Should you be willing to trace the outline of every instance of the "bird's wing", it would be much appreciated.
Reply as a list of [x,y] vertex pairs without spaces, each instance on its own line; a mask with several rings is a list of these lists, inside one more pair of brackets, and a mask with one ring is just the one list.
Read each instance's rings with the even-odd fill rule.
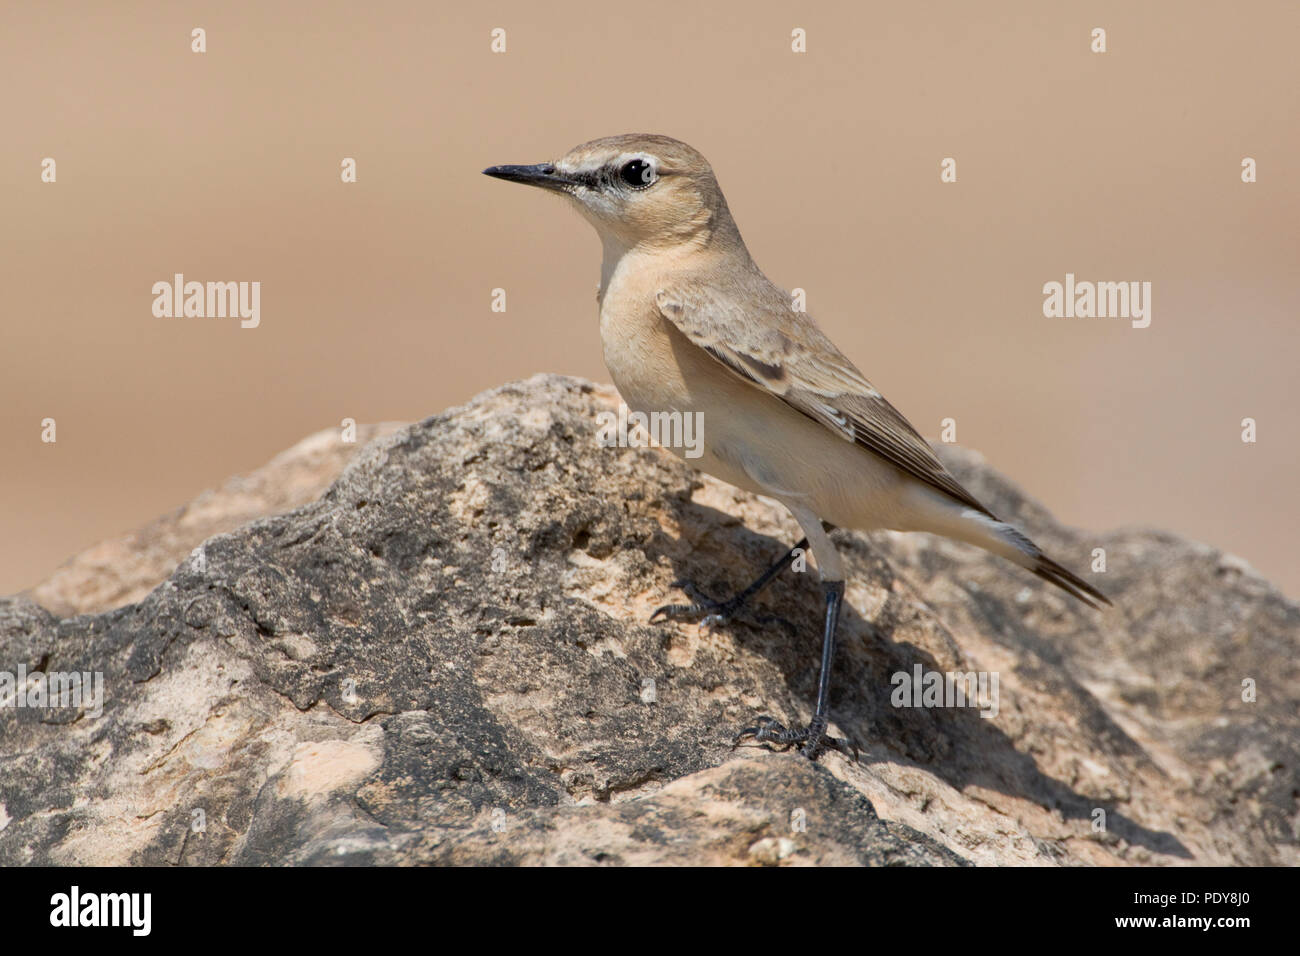
[[744,295],[730,295],[700,283],[679,283],[656,292],[658,312],[687,338],[744,381],[776,397],[843,438],[875,454],[929,486],[986,515],[993,516],[943,466],[922,436],[871,384],[804,313],[794,311],[784,293],[764,280],[762,289],[749,287]]

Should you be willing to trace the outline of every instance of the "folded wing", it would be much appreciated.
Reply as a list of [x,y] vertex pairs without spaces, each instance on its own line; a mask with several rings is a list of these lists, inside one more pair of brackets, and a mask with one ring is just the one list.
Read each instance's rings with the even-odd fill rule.
[[[661,314],[688,339],[746,382],[771,394],[843,438],[888,461],[906,473],[980,513],[994,517],[942,465],[925,440],[832,343],[805,314],[794,311],[784,293],[769,284],[765,290],[747,289],[744,296],[729,296],[702,284],[685,283],[657,291],[656,303]],[[733,304],[745,300],[747,313]],[[752,315],[756,301],[763,314]]]

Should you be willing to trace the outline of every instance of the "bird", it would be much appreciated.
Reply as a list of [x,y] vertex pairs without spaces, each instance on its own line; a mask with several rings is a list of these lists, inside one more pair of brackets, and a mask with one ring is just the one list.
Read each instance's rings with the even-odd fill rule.
[[773,498],[787,508],[806,536],[750,585],[728,600],[665,605],[650,620],[726,620],[810,546],[823,589],[822,652],[815,705],[808,727],[790,728],[764,715],[734,739],[792,748],[813,760],[831,749],[858,758],[857,743],[830,735],[830,683],[846,575],[830,533],[835,528],[927,532],[974,545],[1007,559],[1097,610],[1112,603],[1102,592],[1048,556],[1021,531],[1000,519],[956,480],[920,434],[835,345],[791,295],[769,280],[750,256],[709,161],[697,150],[674,138],[653,134],[626,134],[591,140],[546,163],[489,166],[484,175],[564,195],[597,231],[603,251],[597,302],[604,361],[625,405],[636,412],[698,414],[704,442],[689,464],[741,489]]

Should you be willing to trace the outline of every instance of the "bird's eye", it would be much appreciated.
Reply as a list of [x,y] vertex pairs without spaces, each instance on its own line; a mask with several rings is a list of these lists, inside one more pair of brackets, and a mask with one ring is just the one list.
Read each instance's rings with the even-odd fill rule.
[[634,159],[623,165],[619,172],[620,177],[627,185],[638,188],[647,186],[655,181],[655,172],[653,166],[641,159]]

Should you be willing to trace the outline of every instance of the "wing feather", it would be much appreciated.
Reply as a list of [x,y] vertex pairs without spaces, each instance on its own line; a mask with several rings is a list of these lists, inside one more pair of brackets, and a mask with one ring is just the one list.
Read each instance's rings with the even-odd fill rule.
[[660,314],[690,340],[741,379],[774,396],[843,438],[878,456],[931,487],[991,518],[991,513],[955,480],[934,454],[927,442],[818,328],[806,314],[794,311],[786,294],[765,281],[751,283],[739,296],[698,283],[682,283],[657,292],[656,301]]

